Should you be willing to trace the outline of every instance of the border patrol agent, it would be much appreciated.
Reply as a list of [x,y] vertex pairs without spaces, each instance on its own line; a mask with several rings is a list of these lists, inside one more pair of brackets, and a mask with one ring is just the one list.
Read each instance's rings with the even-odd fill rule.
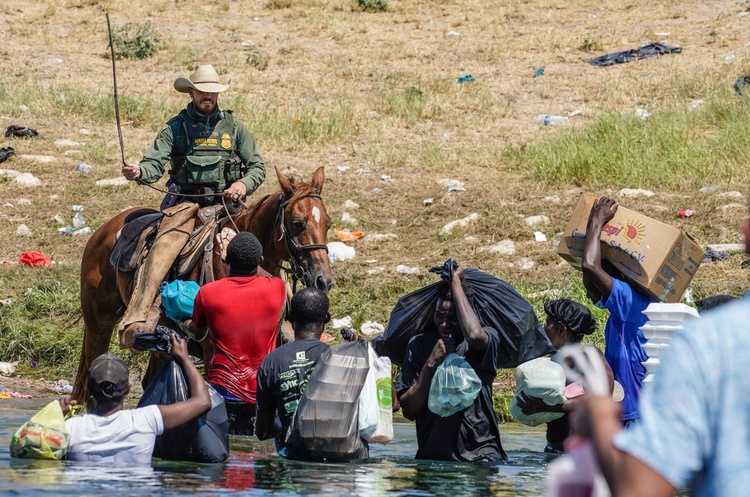
[[[125,163],[121,170],[127,180],[154,183],[162,177],[167,163],[171,163],[169,189],[160,209],[164,215],[159,224],[156,238],[145,261],[138,270],[131,298],[118,330],[119,335],[153,331],[146,321],[160,284],[191,233],[195,224],[195,216],[199,207],[222,203],[221,196],[236,202],[253,193],[263,182],[266,176],[265,165],[253,136],[242,123],[227,110],[223,111],[218,108],[218,94],[227,90],[232,83],[220,84],[218,74],[211,65],[198,65],[189,77],[176,79],[173,86],[178,92],[190,94],[191,101],[184,110],[167,122],[139,164]],[[171,194],[176,192],[208,195],[204,197],[182,197]]]

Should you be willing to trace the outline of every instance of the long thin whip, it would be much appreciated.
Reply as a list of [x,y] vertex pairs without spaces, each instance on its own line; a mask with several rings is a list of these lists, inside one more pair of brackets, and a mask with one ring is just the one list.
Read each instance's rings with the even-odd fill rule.
[[116,121],[121,155],[123,167],[125,165],[124,148],[120,117],[118,99],[116,75],[115,54],[115,50],[112,36],[112,32],[108,13],[106,13],[107,29],[108,27],[109,44],[111,52],[112,67],[114,94],[114,101]]

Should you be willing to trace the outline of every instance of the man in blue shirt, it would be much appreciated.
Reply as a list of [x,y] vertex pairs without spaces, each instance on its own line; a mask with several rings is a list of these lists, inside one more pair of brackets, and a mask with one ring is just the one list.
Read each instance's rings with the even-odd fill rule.
[[645,370],[643,364],[648,358],[642,347],[646,340],[639,328],[647,321],[647,316],[641,312],[653,301],[629,285],[619,271],[609,262],[601,259],[600,233],[604,227],[615,215],[618,205],[615,201],[606,197],[601,197],[595,201],[588,219],[582,264],[583,274],[583,282],[589,298],[598,306],[609,310],[610,316],[605,327],[605,357],[612,370],[615,380],[623,386],[624,396],[622,403],[621,421],[625,427],[639,418],[638,406]]
[[[659,372],[646,390],[641,405],[641,419],[632,429],[619,433],[618,407],[611,399],[587,394],[580,399],[573,414],[574,429],[580,434],[592,439],[602,471],[614,496],[666,497],[687,486],[691,487],[693,495],[717,497],[747,495],[750,478],[750,398],[750,375],[747,368],[750,363],[750,301],[747,297],[739,301],[723,305],[718,309],[709,311],[688,323],[685,329],[676,333],[661,361]],[[742,222],[746,252],[750,253],[750,219]]]

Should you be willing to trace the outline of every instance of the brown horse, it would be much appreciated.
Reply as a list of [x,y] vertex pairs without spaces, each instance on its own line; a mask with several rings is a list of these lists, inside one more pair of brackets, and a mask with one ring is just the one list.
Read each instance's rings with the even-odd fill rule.
[[[275,170],[282,191],[264,197],[253,206],[244,208],[229,226],[255,234],[263,246],[263,268],[270,273],[279,276],[283,262],[288,262],[293,279],[302,281],[308,286],[328,291],[335,284],[327,253],[326,238],[331,222],[321,197],[325,176],[321,166],[315,172],[310,183],[290,180]],[[122,317],[133,287],[133,272],[119,272],[109,263],[119,230],[123,227],[125,218],[138,207],[121,213],[99,227],[89,239],[83,253],[81,269],[81,305],[84,324],[84,338],[79,367],[74,386],[73,397],[80,402],[86,397],[86,377],[90,364],[94,359],[108,350],[115,324]],[[214,250],[212,262],[215,280],[227,276],[228,268],[221,262],[219,250]],[[175,325],[162,314],[161,322],[174,329]],[[120,345],[124,347],[124,337],[120,335]],[[196,267],[195,278],[199,271]]]

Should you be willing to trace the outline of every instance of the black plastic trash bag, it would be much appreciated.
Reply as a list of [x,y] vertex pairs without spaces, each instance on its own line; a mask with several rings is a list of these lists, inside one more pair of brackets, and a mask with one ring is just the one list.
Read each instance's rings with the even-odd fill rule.
[[366,459],[369,453],[369,449],[359,436],[358,417],[359,397],[369,370],[368,346],[366,341],[355,341],[339,344],[324,352],[312,373],[308,384],[300,400],[292,420],[286,442],[289,459],[333,462]]
[[[526,361],[555,352],[554,348],[549,341],[530,303],[506,282],[494,276],[473,268],[464,268],[464,280],[474,291],[472,306],[481,324],[497,330],[500,337],[500,346],[498,350],[498,368],[513,368]],[[383,334],[373,340],[373,346],[378,354],[388,356],[395,364],[402,365],[407,346],[411,338],[430,329],[433,325],[433,316],[438,297],[438,289],[442,282],[437,282],[400,298],[391,313],[387,327]],[[439,270],[447,280],[452,276],[452,268],[455,262],[449,259]]]
[[[161,459],[210,463],[225,461],[229,455],[228,420],[224,398],[210,385],[208,386],[211,401],[211,409],[206,413],[195,420],[166,431],[157,437],[153,455]],[[189,388],[183,372],[176,360],[172,358],[159,373],[145,391],[137,407],[152,405],[168,405],[189,399]]]
[[682,53],[682,47],[671,47],[658,43],[654,43],[636,49],[632,49],[623,51],[610,53],[594,58],[583,60],[591,64],[602,67],[638,60],[649,57],[657,56],[674,53]]

